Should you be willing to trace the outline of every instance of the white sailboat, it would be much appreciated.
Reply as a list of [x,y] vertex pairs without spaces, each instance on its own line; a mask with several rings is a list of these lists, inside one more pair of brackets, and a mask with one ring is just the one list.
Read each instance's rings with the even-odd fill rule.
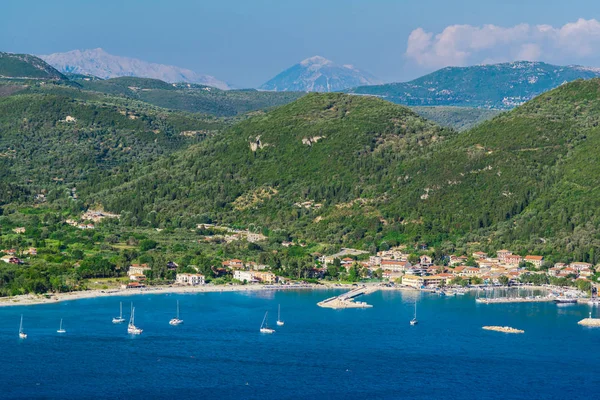
[[271,334],[275,332],[275,330],[268,327],[268,312],[267,310],[264,317],[260,328],[260,332],[263,333],[267,334]]
[[143,330],[135,326],[134,319],[135,307],[132,306],[130,320],[128,326],[128,330],[127,330],[129,334],[137,335],[142,334]]
[[418,324],[417,315],[417,302],[415,301],[414,317],[413,318],[410,322],[410,325],[413,326],[417,324]]
[[176,317],[170,320],[169,323],[169,324],[174,326],[182,324],[183,322],[184,321],[179,318],[179,302],[177,299],[177,312]]
[[59,330],[57,330],[57,333],[64,334],[62,333],[66,333],[66,331],[63,327],[63,319],[61,319],[60,322]]
[[125,319],[123,318],[122,303],[121,301],[120,303],[120,312],[119,317],[114,317],[112,320],[113,324],[119,324],[125,322]]
[[24,339],[27,338],[27,334],[23,331],[23,315],[21,315],[20,325],[19,332],[19,337],[20,339]]
[[276,322],[277,326],[282,326],[284,325],[284,321],[281,320],[280,311],[280,303],[278,306],[278,318]]

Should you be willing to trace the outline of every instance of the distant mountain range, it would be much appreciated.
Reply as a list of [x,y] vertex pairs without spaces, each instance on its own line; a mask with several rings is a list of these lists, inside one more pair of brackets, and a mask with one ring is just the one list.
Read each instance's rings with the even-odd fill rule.
[[133,58],[123,57],[112,55],[100,48],[88,50],[75,50],[63,53],[58,53],[38,56],[61,72],[96,76],[104,79],[127,76],[159,79],[170,83],[183,82],[200,84],[223,89],[230,89],[228,84],[212,76],[200,74],[190,70],[174,66],[152,63]]
[[306,59],[279,74],[261,86],[261,90],[282,91],[328,92],[339,91],[353,87],[365,85],[375,85],[381,83],[378,79],[369,74],[350,65],[338,65],[323,57],[319,56],[315,56]]
[[362,86],[346,91],[356,94],[374,95],[395,103],[413,106],[460,106],[505,109],[509,109],[521,104],[544,92],[555,88],[565,83],[579,79],[588,79],[600,76],[600,69],[578,66],[557,66],[539,62],[512,62],[506,63],[465,67],[447,67],[406,83],[395,83],[372,86]]

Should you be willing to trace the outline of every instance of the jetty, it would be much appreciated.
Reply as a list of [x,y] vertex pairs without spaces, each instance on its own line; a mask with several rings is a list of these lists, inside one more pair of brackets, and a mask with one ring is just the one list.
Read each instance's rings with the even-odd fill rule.
[[352,290],[348,292],[341,295],[329,298],[317,303],[318,306],[326,308],[340,309],[353,308],[372,308],[373,306],[364,302],[359,301],[355,301],[356,298],[362,295],[370,294],[378,289],[374,287],[368,287],[364,286]]
[[519,334],[525,333],[524,332],[524,330],[522,330],[506,326],[483,326],[482,329],[487,330],[495,331],[504,333]]
[[590,311],[588,319],[587,317],[579,321],[578,324],[583,326],[594,327],[600,327],[600,318],[592,318],[592,314]]

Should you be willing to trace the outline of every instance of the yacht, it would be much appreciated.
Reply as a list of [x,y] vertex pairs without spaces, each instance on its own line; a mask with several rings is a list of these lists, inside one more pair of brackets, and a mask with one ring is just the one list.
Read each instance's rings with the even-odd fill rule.
[[174,326],[182,324],[183,322],[184,321],[179,318],[179,302],[177,299],[177,310],[176,317],[170,320],[169,323],[170,325]]
[[275,332],[275,330],[268,327],[268,311],[267,311],[264,316],[263,321],[260,328],[260,332],[263,333],[267,334],[271,334]]
[[61,319],[60,322],[59,330],[57,330],[57,333],[64,334],[62,333],[66,333],[66,331],[63,327],[63,319]]
[[123,317],[122,306],[122,302],[120,302],[120,313],[119,317],[114,317],[112,320],[113,324],[119,324],[125,322],[125,320]]
[[410,322],[410,325],[413,326],[418,324],[417,315],[417,302],[415,301],[414,317],[413,318]]
[[19,338],[21,339],[25,339],[27,338],[27,334],[23,331],[23,315],[21,315],[21,318],[19,332]]
[[278,305],[278,318],[276,322],[277,326],[282,326],[284,325],[284,321],[281,320],[280,313],[280,305]]
[[559,304],[570,304],[577,303],[578,299],[576,298],[564,296],[559,296],[553,300]]
[[134,321],[135,306],[134,308],[132,304],[131,314],[127,332],[130,334],[135,335],[140,335],[143,331],[143,330],[135,326]]

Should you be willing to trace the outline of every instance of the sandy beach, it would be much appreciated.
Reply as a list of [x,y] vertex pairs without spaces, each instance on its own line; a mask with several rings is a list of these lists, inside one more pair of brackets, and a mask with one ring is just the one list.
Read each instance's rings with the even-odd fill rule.
[[63,293],[31,294],[0,298],[0,307],[11,306],[23,306],[55,303],[65,301],[69,301],[92,298],[119,296],[146,295],[176,293],[196,293],[219,292],[239,292],[262,291],[285,290],[315,290],[344,289],[349,290],[356,287],[349,285],[337,285],[339,286],[321,284],[285,285],[209,285],[198,286],[152,286],[141,289],[114,289],[92,290]]

